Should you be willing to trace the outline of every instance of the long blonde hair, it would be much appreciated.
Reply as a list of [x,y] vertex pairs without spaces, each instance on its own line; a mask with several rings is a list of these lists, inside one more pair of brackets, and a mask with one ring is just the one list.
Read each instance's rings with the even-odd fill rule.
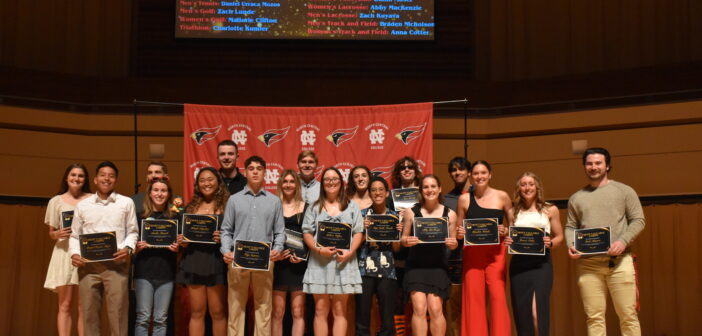
[[301,181],[297,173],[291,169],[285,169],[282,173],[277,183],[277,193],[282,202],[284,198],[282,187],[285,177],[289,175],[293,177],[295,185],[295,192],[293,196],[293,201],[299,204],[299,202],[303,202],[301,188]]
[[548,207],[552,205],[544,200],[543,191],[543,185],[540,178],[535,174],[531,172],[527,171],[522,174],[517,178],[514,192],[513,197],[514,217],[516,218],[520,211],[526,209],[525,200],[521,197],[520,188],[520,182],[522,178],[526,177],[530,177],[534,180],[536,188],[536,192],[535,205],[538,212],[542,212]]

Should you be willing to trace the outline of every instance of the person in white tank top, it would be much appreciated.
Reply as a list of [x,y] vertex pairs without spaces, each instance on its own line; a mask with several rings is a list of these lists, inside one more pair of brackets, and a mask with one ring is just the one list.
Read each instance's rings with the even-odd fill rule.
[[[509,270],[511,286],[511,295],[513,314],[518,335],[549,335],[550,317],[549,299],[553,280],[553,273],[550,254],[549,250],[559,245],[563,240],[563,230],[560,223],[560,216],[557,207],[544,200],[542,184],[538,176],[530,172],[525,172],[517,179],[513,199],[513,207],[508,213],[514,226],[531,227],[539,228],[545,231],[544,243],[547,250],[545,256],[523,255],[513,255]],[[513,241],[509,235],[505,239],[505,245],[510,245]]]

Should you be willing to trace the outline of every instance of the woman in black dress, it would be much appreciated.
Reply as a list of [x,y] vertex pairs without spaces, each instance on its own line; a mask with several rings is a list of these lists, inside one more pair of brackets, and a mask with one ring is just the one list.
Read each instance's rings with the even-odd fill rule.
[[[420,181],[420,202],[411,208],[405,209],[403,213],[403,230],[402,245],[409,248],[409,254],[406,265],[406,272],[403,286],[413,305],[412,326],[413,335],[427,335],[427,328],[426,315],[428,310],[430,317],[429,329],[432,335],[446,335],[446,322],[443,312],[443,302],[450,297],[450,280],[448,274],[448,259],[449,249],[454,250],[459,246],[455,237],[456,229],[456,214],[442,203],[441,187],[439,179],[432,175],[424,175]],[[445,239],[444,244],[419,244],[419,239],[412,235],[414,217],[422,217],[447,218],[449,227],[449,237]]]
[[[208,310],[212,320],[212,333],[216,336],[224,336],[227,332],[227,323],[226,266],[221,255],[219,241],[220,237],[219,231],[215,231],[214,237],[216,244],[190,243],[182,242],[183,254],[176,277],[176,283],[187,285],[190,303],[189,335],[205,335],[205,314]],[[184,212],[190,214],[217,215],[221,221],[229,194],[224,185],[221,175],[212,167],[205,167],[200,170],[195,179],[194,196]],[[179,239],[183,239],[181,234]]]
[[[538,228],[547,233],[544,237],[545,255],[513,255],[509,267],[511,297],[513,314],[516,325],[517,334],[521,336],[534,335],[550,335],[550,296],[553,279],[553,272],[550,251],[561,243],[563,239],[563,233],[558,208],[544,200],[542,184],[538,176],[530,172],[525,172],[517,180],[513,198],[513,207],[508,213],[510,220],[514,226]],[[511,245],[513,241],[509,235],[505,238],[505,246]]]
[[[285,313],[287,293],[290,293],[292,324],[291,335],[296,336],[303,335],[305,328],[305,294],[302,290],[302,282],[308,263],[299,258],[288,249],[282,252],[282,260],[276,262],[275,267],[273,286],[272,336],[283,336],[283,320]],[[284,213],[285,229],[302,233],[302,221],[307,206],[302,198],[300,177],[293,170],[287,169],[282,174],[277,184],[277,193],[281,199]]]

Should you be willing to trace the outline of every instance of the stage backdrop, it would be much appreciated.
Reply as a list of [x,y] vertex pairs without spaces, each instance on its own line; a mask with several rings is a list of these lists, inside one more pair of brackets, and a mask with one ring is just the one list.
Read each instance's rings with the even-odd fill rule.
[[195,175],[200,168],[210,166],[218,168],[217,143],[228,138],[237,144],[239,151],[238,167],[243,167],[244,160],[251,155],[258,155],[266,160],[265,188],[273,192],[280,174],[286,168],[297,170],[297,156],[301,150],[314,150],[319,158],[317,179],[325,167],[334,166],[340,170],[346,180],[352,167],[359,164],[367,165],[374,174],[382,176],[390,182],[392,163],[407,154],[417,159],[422,173],[432,173],[432,117],[433,105],[429,103],[395,105],[339,107],[251,107],[233,106],[185,105],[184,132],[184,170],[184,199],[189,200],[192,194]]

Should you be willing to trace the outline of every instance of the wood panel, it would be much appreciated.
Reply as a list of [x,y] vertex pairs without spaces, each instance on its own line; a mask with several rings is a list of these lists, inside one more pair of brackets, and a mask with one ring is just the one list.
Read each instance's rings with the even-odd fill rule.
[[98,1],[82,0],[32,0],[28,1],[6,0],[0,4],[2,20],[0,20],[0,39],[3,51],[0,63],[5,66],[54,72],[98,76],[126,76],[129,63],[129,46],[131,30],[131,1],[113,0]]
[[[478,71],[480,79],[501,80],[514,80],[560,76],[571,74],[586,73],[699,61],[702,47],[700,23],[701,7],[698,1],[690,0],[665,1],[659,0],[574,0],[560,1],[544,0],[522,1],[498,1],[476,0],[476,13],[490,13],[489,25],[476,26],[476,36],[490,35],[491,39],[476,39],[476,65],[489,63],[490,73]],[[509,56],[503,61],[502,54]]]
[[[469,155],[470,160],[485,159],[492,163],[495,170],[494,185],[511,191],[516,177],[527,169],[539,174],[548,186],[548,198],[565,199],[585,182],[579,156],[571,151],[571,140],[587,140],[590,146],[603,146],[609,148],[615,158],[613,176],[633,186],[643,195],[702,193],[702,179],[690,179],[702,163],[702,142],[697,140],[702,132],[702,100],[671,104],[658,104],[534,115],[468,119]],[[48,196],[55,192],[60,174],[69,163],[76,161],[86,163],[91,170],[100,161],[107,159],[115,161],[120,169],[119,191],[129,195],[133,192],[134,175],[141,184],[148,158],[148,145],[152,143],[166,145],[166,155],[163,159],[169,165],[175,190],[182,191],[183,157],[182,116],[147,115],[139,117],[138,167],[135,175],[133,157],[132,115],[119,114],[86,114],[0,106],[0,159],[11,164],[0,166],[0,175],[15,177],[0,186],[0,195]],[[441,117],[434,120],[434,169],[445,183],[449,181],[445,165],[453,157],[463,154],[463,119],[459,117]],[[661,171],[666,171],[666,178],[660,178]]]

